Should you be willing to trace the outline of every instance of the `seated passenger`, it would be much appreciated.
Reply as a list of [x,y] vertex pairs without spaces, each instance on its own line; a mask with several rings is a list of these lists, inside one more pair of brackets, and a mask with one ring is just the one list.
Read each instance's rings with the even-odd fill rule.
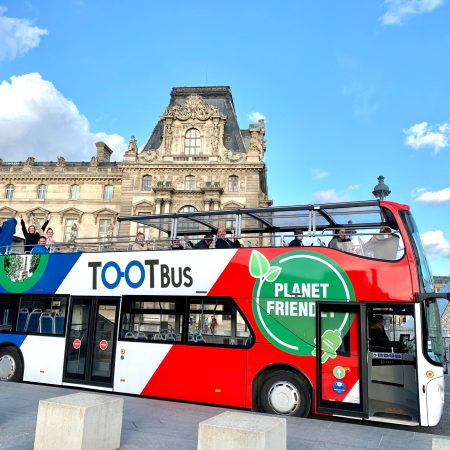
[[238,239],[235,238],[234,241],[229,240],[231,239],[226,238],[226,233],[225,228],[221,227],[222,228],[218,228],[217,235],[217,239],[216,241],[215,248],[234,248],[241,247],[241,244]]
[[183,250],[184,248],[181,243],[179,238],[175,237],[171,242],[171,249],[174,250]]
[[208,249],[210,246],[213,240],[213,236],[211,233],[207,233],[202,240],[201,240],[195,244],[193,248],[196,249]]
[[300,229],[296,229],[295,228],[294,233],[295,238],[289,243],[289,247],[299,247],[304,246],[303,241],[302,243],[303,235],[303,231]]
[[397,254],[400,240],[398,235],[392,233],[392,229],[387,226],[383,226],[380,230],[380,234],[372,236],[370,240],[364,245],[364,250],[366,254],[372,256],[373,258],[385,260],[394,260],[397,258]]
[[384,328],[384,320],[383,316],[379,315],[374,315],[370,321],[369,335],[370,343],[370,347],[381,347],[386,349],[390,349],[393,347],[394,343],[390,341],[388,337]]
[[148,242],[147,244],[145,241],[145,237],[144,233],[140,232],[138,232],[136,236],[135,242],[133,244],[131,248],[132,251],[136,251],[149,250]]
[[40,254],[49,253],[49,252],[46,246],[46,237],[44,236],[40,236],[38,242],[32,249],[31,254]]
[[334,237],[331,240],[328,245],[328,247],[334,249],[347,252],[351,251],[351,240],[349,236],[348,236],[345,228],[339,228],[335,233]]

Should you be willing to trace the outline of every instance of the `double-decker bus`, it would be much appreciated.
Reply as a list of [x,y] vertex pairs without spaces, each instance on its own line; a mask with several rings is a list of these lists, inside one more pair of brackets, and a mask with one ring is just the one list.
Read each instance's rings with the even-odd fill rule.
[[[54,253],[35,255],[10,254],[0,259],[0,379],[72,386],[176,400],[230,406],[283,415],[307,416],[310,412],[425,426],[437,425],[442,414],[444,394],[443,349],[437,297],[447,294],[435,294],[431,275],[416,226],[408,206],[389,202],[368,201],[361,202],[120,217],[119,222],[130,221],[148,235],[149,250],[132,251],[129,238],[111,237],[98,242],[82,241],[58,244]],[[211,238],[222,226],[233,233],[240,247],[227,240],[227,248],[214,248],[218,240]],[[188,248],[175,252],[169,245],[177,237]],[[190,249],[190,242],[206,241],[205,249]]]

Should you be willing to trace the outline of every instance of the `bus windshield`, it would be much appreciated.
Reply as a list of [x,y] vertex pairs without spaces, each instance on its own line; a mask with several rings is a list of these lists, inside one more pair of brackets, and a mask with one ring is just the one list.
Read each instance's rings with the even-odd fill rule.
[[424,325],[426,328],[424,335],[428,339],[425,341],[426,349],[426,353],[431,360],[435,362],[442,363],[444,362],[444,353],[440,315],[438,305],[436,299],[430,299],[425,302],[425,316],[426,320]]
[[409,211],[401,211],[400,213],[403,219],[405,225],[412,240],[413,248],[415,248],[415,254],[417,262],[418,272],[419,270],[420,283],[424,292],[430,293],[434,293],[434,283],[422,243],[419,231],[413,217],[412,216]]

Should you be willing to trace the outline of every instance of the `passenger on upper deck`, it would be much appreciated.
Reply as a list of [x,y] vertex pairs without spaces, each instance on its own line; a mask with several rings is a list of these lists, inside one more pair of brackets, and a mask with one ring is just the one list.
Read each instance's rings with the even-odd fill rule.
[[[30,253],[34,245],[38,244],[40,233],[36,231],[36,225],[30,225],[27,230],[24,220],[20,214],[22,231],[25,238],[25,253]],[[50,215],[46,215],[46,220],[42,226],[43,233],[50,220]],[[33,223],[34,221],[34,216],[32,213]]]
[[211,233],[207,233],[202,240],[201,240],[195,244],[193,248],[196,249],[208,249],[210,246],[213,240],[213,236]]
[[144,233],[140,232],[138,232],[136,236],[135,242],[133,244],[131,248],[132,251],[136,251],[149,250],[148,242],[147,244],[145,241],[145,237]]
[[12,244],[13,237],[15,233],[17,222],[16,217],[18,212],[15,212],[14,216],[6,219],[0,227],[0,254],[5,254],[9,252],[11,248]]
[[387,260],[391,260],[391,261],[396,259],[400,240],[398,235],[392,233],[392,229],[388,226],[384,226],[380,228],[380,234],[372,236],[370,240],[364,245],[365,254],[377,259]]
[[295,238],[289,243],[289,247],[299,247],[304,246],[303,241],[302,243],[303,235],[303,231],[300,229],[296,229],[295,228],[294,233]]
[[217,238],[215,246],[215,248],[236,248],[241,247],[241,244],[238,239],[235,238],[234,241],[229,240],[231,239],[226,238],[226,233],[225,228],[221,227],[217,229]]
[[177,237],[175,237],[171,242],[171,249],[174,250],[183,250],[184,248],[181,243],[179,238]]
[[46,236],[47,238],[46,242],[46,246],[50,253],[57,251],[56,243],[55,242],[53,237],[54,235],[53,229],[49,227],[46,232]]
[[348,236],[345,228],[340,228],[335,231],[335,235],[331,240],[328,245],[329,248],[332,248],[338,250],[347,252],[351,251],[351,240]]
[[49,252],[46,246],[46,237],[44,236],[40,236],[39,239],[38,244],[35,245],[32,249],[31,254],[42,254],[49,253]]

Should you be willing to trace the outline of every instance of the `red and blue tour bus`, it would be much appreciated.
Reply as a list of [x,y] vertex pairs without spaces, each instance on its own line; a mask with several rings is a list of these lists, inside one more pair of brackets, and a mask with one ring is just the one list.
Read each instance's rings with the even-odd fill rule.
[[[9,254],[0,258],[0,379],[71,386],[138,395],[243,408],[282,415],[307,416],[310,412],[431,427],[439,422],[443,410],[444,388],[443,368],[444,354],[437,298],[446,294],[434,294],[433,281],[409,206],[385,201],[360,202],[119,217],[119,224],[128,221],[147,234],[147,251],[132,251],[129,237],[108,237],[96,242],[80,239],[59,245],[50,254]],[[239,248],[229,239],[225,248],[215,248],[217,230],[224,226],[240,243]],[[180,238],[185,250],[171,251],[170,243]],[[206,249],[189,248],[203,238]]]

